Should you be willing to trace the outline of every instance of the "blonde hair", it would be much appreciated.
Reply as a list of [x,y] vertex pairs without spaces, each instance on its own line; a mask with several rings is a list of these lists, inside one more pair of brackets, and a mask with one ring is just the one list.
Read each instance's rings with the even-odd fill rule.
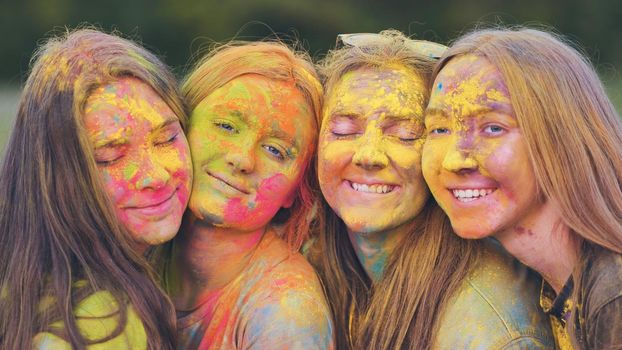
[[[195,67],[182,83],[182,92],[191,110],[214,91],[231,81],[246,74],[256,74],[274,80],[293,82],[299,91],[302,92],[310,107],[314,118],[313,142],[308,153],[312,158],[308,160],[302,181],[297,191],[297,195],[291,208],[280,210],[288,212],[287,218],[284,224],[284,238],[292,250],[298,250],[309,235],[318,189],[315,173],[315,150],[320,123],[320,115],[323,91],[313,64],[306,53],[294,51],[281,42],[269,42],[232,42],[221,46],[213,50],[197,63]],[[279,218],[282,213],[276,213]]]
[[608,97],[594,69],[586,58],[561,38],[553,34],[534,29],[517,28],[479,30],[459,38],[446,54],[437,67],[436,73],[455,56],[472,54],[484,57],[499,69],[508,88],[512,105],[526,143],[540,194],[549,200],[554,200],[559,207],[563,223],[568,226],[574,236],[582,241],[580,256],[582,262],[574,269],[575,296],[581,284],[581,269],[595,249],[606,249],[622,254],[622,156],[622,127],[620,119]]
[[[453,234],[447,218],[432,197],[414,220],[410,234],[391,255],[382,279],[374,286],[359,262],[348,236],[345,224],[332,210],[324,200],[318,241],[309,251],[309,260],[317,270],[324,284],[334,320],[337,349],[395,349],[399,348],[422,349],[431,347],[436,328],[437,321],[447,301],[458,288],[476,259],[478,243],[461,239]],[[419,75],[429,84],[435,60],[408,47],[405,43],[408,39],[399,31],[389,30],[379,33],[384,38],[376,44],[364,46],[348,46],[330,51],[326,58],[320,63],[320,71],[324,79],[326,96],[330,96],[334,87],[345,73],[362,68],[382,68],[400,66],[410,69]]]

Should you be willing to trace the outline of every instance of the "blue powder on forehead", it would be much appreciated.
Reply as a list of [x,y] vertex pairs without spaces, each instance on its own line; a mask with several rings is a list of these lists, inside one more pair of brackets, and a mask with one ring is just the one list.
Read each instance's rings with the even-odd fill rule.
[[443,86],[442,82],[440,83],[438,83],[437,88],[439,90],[441,90]]

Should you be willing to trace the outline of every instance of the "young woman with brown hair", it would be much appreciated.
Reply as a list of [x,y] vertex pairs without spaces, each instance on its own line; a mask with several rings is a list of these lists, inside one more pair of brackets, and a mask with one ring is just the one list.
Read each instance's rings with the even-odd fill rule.
[[459,38],[442,59],[438,67],[425,122],[429,133],[423,154],[423,172],[433,194],[448,215],[456,233],[465,238],[496,237],[506,249],[524,263],[540,273],[546,282],[542,286],[541,305],[549,313],[559,348],[616,349],[622,347],[622,169],[622,125],[596,73],[585,57],[554,35],[533,28],[479,30]]
[[178,236],[173,240],[170,265],[165,268],[167,288],[177,309],[181,349],[333,349],[334,345],[330,313],[319,281],[311,266],[297,251],[308,234],[316,200],[314,163],[322,95],[322,89],[313,66],[307,57],[278,42],[230,43],[213,51],[201,61],[185,80],[182,90],[192,111],[188,134],[194,169],[194,182],[187,215]]
[[394,30],[377,34],[352,34],[339,36],[344,46],[330,52],[320,66],[325,78],[325,101],[318,153],[318,176],[325,199],[325,224],[320,226],[319,238],[310,248],[309,257],[322,278],[333,313],[339,349],[470,349],[549,348],[551,343],[550,331],[537,307],[537,280],[500,251],[494,243],[466,241],[453,236],[448,220],[430,196],[421,173],[421,150],[424,141],[423,112],[429,93],[428,88],[433,67],[444,47],[428,42],[412,41]]
[[189,151],[181,128],[186,118],[172,74],[157,57],[130,41],[91,29],[79,29],[48,40],[35,55],[31,72],[23,90],[16,121],[5,155],[0,176],[0,262],[0,347],[4,349],[62,349],[67,348],[174,349],[175,323],[172,305],[156,282],[155,277],[143,254],[148,247],[170,239],[176,234],[187,202],[191,179]]

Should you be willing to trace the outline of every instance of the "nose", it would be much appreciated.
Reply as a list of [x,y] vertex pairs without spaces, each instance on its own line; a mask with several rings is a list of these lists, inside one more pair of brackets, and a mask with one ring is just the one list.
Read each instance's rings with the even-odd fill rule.
[[228,166],[232,168],[235,172],[239,172],[245,174],[251,173],[254,169],[255,165],[255,156],[253,152],[254,146],[252,143],[248,142],[226,151],[225,156],[225,160]]
[[445,170],[456,173],[463,173],[472,171],[477,169],[478,165],[476,160],[472,155],[472,150],[463,148],[459,146],[458,140],[456,140],[449,148],[447,152],[444,157],[442,165]]
[[144,174],[136,179],[136,188],[140,190],[145,189],[159,189],[165,186],[171,178],[171,174],[163,162],[157,158],[157,156],[147,152],[145,155],[143,160],[140,164],[140,169],[138,169],[138,174]]
[[352,162],[356,165],[367,170],[382,169],[388,166],[389,160],[385,152],[382,144],[381,131],[379,130],[369,130],[361,138],[361,142],[358,148],[353,155]]

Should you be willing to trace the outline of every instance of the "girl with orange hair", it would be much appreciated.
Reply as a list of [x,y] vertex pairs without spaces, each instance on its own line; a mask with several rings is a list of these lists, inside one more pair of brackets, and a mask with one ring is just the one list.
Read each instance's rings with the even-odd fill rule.
[[192,111],[188,135],[194,168],[194,181],[188,212],[179,234],[171,246],[172,261],[165,268],[165,282],[177,310],[181,349],[333,349],[331,317],[318,279],[313,269],[297,251],[309,232],[315,200],[314,160],[321,104],[322,90],[313,66],[306,57],[275,41],[224,45],[202,60],[184,81],[182,89]]

